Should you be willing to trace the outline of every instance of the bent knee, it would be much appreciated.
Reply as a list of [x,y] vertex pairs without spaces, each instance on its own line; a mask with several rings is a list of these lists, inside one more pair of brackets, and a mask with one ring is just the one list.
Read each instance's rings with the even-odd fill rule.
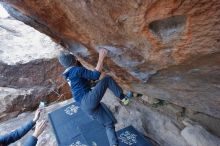
[[94,112],[96,108],[97,107],[86,104],[83,104],[81,107],[82,110],[89,115],[92,115]]
[[107,80],[111,80],[113,78],[109,75],[106,75],[106,77],[105,75],[103,79]]
[[106,129],[114,129],[115,127],[114,123],[110,122],[109,123],[105,123],[104,126]]
[[91,116],[92,115],[93,115],[95,110],[93,109],[95,108],[83,108],[82,111],[84,111],[86,114]]

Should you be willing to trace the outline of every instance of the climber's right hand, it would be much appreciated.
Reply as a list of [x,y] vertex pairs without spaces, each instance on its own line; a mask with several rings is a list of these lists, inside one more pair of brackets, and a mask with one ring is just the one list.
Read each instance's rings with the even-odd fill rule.
[[101,48],[99,51],[99,57],[100,59],[104,59],[107,55],[108,51],[104,48]]

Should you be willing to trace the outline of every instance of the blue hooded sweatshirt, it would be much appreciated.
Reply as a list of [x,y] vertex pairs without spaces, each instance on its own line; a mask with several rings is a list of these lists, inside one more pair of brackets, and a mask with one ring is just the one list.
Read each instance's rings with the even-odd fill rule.
[[83,96],[91,90],[90,85],[90,80],[98,80],[101,74],[100,72],[96,70],[92,71],[87,69],[83,67],[77,67],[73,66],[75,67],[70,67],[65,70],[63,74],[64,77],[67,81],[71,88],[71,90],[74,96],[74,98],[76,102],[81,103]]

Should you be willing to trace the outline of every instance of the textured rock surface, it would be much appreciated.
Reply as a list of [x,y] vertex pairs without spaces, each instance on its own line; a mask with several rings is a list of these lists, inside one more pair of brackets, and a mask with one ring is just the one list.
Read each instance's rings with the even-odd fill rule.
[[5,120],[5,119],[13,117],[17,115],[26,108],[30,108],[32,104],[32,97],[31,99],[32,91],[34,91],[30,89],[28,90],[14,89],[12,88],[0,87],[0,121]]
[[[69,89],[68,84],[64,82],[63,78],[59,75],[62,69],[56,59],[52,59],[47,61],[45,60],[34,60],[25,64],[9,65],[0,62],[0,71],[1,69],[0,78],[0,86],[3,87],[0,96],[2,104],[7,107],[7,110],[0,110],[0,115],[3,116],[4,114],[4,118],[10,117],[8,113],[15,112],[19,113],[27,110],[31,110],[38,105],[40,100],[42,100],[48,103],[57,100],[63,100],[71,97]],[[23,91],[29,92],[27,94],[23,92]]]
[[[193,118],[193,115],[189,116],[189,113],[185,113],[184,109],[178,106],[171,104],[166,104],[166,103],[158,105],[158,107],[153,107],[148,104],[139,101],[145,101],[139,97],[134,98],[129,106],[121,106],[118,102],[115,96],[113,96],[111,92],[106,92],[103,101],[113,112],[118,122],[116,125],[116,129],[120,129],[128,125],[132,125],[147,136],[156,141],[159,145],[164,146],[199,146],[220,145],[219,140],[220,140],[219,135],[220,134],[219,119],[213,119],[210,117],[204,117],[207,115],[202,114],[198,115],[194,114],[195,115],[194,119],[201,123],[201,126],[196,123],[191,121],[192,124],[188,123],[187,125],[182,124],[186,117],[188,120],[188,117]],[[210,125],[206,124],[209,123]]]
[[159,145],[164,146],[188,146],[188,144],[185,140],[180,134],[181,129],[182,127],[174,120],[173,120],[167,116],[165,116],[142,103],[137,100],[132,100],[132,103],[128,106],[123,106],[118,102],[116,97],[110,92],[106,92],[103,102],[109,107],[114,114],[118,122],[116,125],[116,129],[120,129],[127,126],[132,125],[137,129],[158,143]]
[[32,61],[25,64],[8,65],[3,63],[1,63],[0,68],[1,72],[0,74],[1,76],[0,81],[0,86],[6,87],[25,88],[30,88],[34,86],[44,86],[46,87],[48,85],[52,86],[53,82],[56,83],[56,79],[59,83],[63,82],[62,78],[60,74],[63,69],[59,64],[57,60],[58,59],[44,60],[40,59],[42,60],[32,60]]
[[217,137],[211,134],[205,129],[201,126],[196,124],[190,124],[186,126],[181,132],[181,134],[188,143],[192,146],[209,146],[211,145],[216,146],[220,146],[220,138]]
[[203,126],[204,127],[208,128],[209,131],[219,137],[220,137],[220,119],[211,117],[211,116],[206,115],[199,112],[194,112],[187,110],[186,109],[186,113],[187,117]]
[[134,91],[156,98],[164,99],[179,105],[220,118],[220,89],[220,42],[219,38],[220,28],[220,0],[210,0],[182,0],[178,1],[172,0],[163,1],[157,0],[138,0],[124,1],[113,0],[109,1],[99,0],[100,1],[88,0],[75,1],[65,0],[41,1],[35,0],[31,1],[25,0],[18,1],[10,0],[1,0],[9,12],[17,18],[43,32],[49,35],[58,42],[62,41],[65,45],[69,45],[71,51],[76,54],[81,58],[83,62],[90,66],[96,64],[98,46],[104,46],[110,51],[109,58],[105,66],[105,70],[110,72],[118,81]]
[[[40,99],[49,102],[57,100],[64,100],[64,94],[66,98],[70,97],[69,88],[67,84],[65,84],[60,74],[63,69],[59,64],[56,58],[58,52],[61,47],[57,45],[47,36],[37,31],[21,22],[16,20],[8,15],[0,15],[0,107],[0,121],[13,117],[26,110],[31,110],[38,105]],[[2,10],[0,6],[0,13]]]
[[[47,36],[37,31],[31,27],[26,25],[22,22],[18,21],[13,18],[9,16],[6,17],[0,16],[0,60],[5,63],[9,65],[14,65],[17,63],[23,64],[33,60],[46,58],[44,59],[50,59],[54,58],[57,54],[58,52],[59,46],[55,43]],[[5,10],[0,6],[0,11]]]

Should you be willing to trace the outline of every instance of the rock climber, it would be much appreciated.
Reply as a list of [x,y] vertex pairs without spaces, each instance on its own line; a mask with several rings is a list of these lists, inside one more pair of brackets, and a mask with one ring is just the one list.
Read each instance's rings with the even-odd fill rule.
[[98,80],[101,74],[103,66],[103,61],[107,54],[107,50],[103,48],[99,50],[99,58],[96,67],[92,70],[87,69],[81,65],[74,55],[70,53],[65,52],[61,52],[59,56],[59,61],[65,69],[63,75],[66,80],[70,86],[75,101],[79,103],[82,110],[102,124],[105,127],[110,146],[118,146],[118,142],[116,134],[114,125],[115,123],[114,119],[107,108],[103,106],[100,103],[108,87],[114,94],[114,95],[120,99],[123,105],[129,105],[129,97],[123,93],[122,89],[108,74],[103,78],[91,89],[90,84],[89,86],[89,81],[94,80]]
[[33,120],[31,120],[25,124],[21,127],[9,133],[4,135],[0,135],[0,146],[5,146],[15,142],[20,139],[27,133],[36,125],[34,133],[25,141],[24,146],[34,146],[36,145],[38,140],[38,136],[43,132],[46,126],[46,122],[45,120],[38,122],[37,122],[40,116],[40,112],[42,112],[38,109],[35,113]]

